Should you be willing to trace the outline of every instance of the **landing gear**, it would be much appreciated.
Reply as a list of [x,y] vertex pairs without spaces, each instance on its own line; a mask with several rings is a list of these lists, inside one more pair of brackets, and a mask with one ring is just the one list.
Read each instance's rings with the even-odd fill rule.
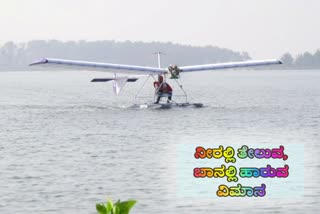
[[[168,94],[166,93],[160,94],[160,98],[162,97],[167,97],[170,104],[171,103],[177,103],[175,102],[182,103],[188,103],[188,99],[187,95],[182,86],[175,77],[173,80],[180,89],[180,91],[183,93],[179,95],[175,93],[174,98],[180,98],[177,100],[172,100],[172,93]],[[149,96],[144,96],[140,93],[144,90],[143,89],[147,83],[148,82],[150,82],[150,79],[156,81],[157,81],[156,77],[153,75],[149,75],[144,82],[137,92],[135,96],[135,103],[139,102],[138,100],[142,101],[143,102],[142,100],[146,100],[146,99],[150,101],[151,98],[149,94]],[[158,102],[159,104],[160,99],[158,101],[159,95],[156,90],[153,95],[153,103],[157,104]],[[183,100],[185,101],[182,101]]]

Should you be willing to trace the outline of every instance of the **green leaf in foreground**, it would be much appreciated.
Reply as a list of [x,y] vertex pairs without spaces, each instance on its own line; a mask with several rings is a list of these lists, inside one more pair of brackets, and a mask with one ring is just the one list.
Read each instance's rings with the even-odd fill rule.
[[99,214],[129,214],[129,213],[131,209],[136,203],[136,201],[135,200],[131,200],[120,202],[120,200],[113,204],[114,203],[110,200],[108,200],[107,203],[97,203],[96,206],[96,210],[97,210]]
[[96,204],[96,210],[97,210],[99,214],[108,214],[107,210],[104,204],[100,203],[97,203],[99,204]]
[[111,200],[108,200],[108,201],[105,205],[107,209],[107,213],[111,213],[113,208],[113,204]]
[[131,209],[136,203],[136,201],[134,200],[130,200],[122,202],[121,202],[117,205],[120,209],[121,210],[121,214],[129,214],[129,213]]

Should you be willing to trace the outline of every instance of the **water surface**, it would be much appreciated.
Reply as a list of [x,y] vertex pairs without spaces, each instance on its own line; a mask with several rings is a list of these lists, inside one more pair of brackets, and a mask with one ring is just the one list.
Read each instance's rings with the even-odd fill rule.
[[[240,71],[201,72],[196,74],[185,74],[181,81],[191,101],[205,103],[205,108],[178,108],[159,110],[130,108],[134,101],[133,97],[143,81],[139,80],[138,84],[128,83],[121,96],[114,97],[110,83],[90,83],[91,78],[109,76],[103,73],[83,72],[0,72],[0,213],[41,213],[45,214],[62,213],[95,213],[95,203],[103,201],[108,197],[115,200],[132,198],[139,201],[131,213],[232,213],[236,212],[289,213],[318,213],[320,202],[319,174],[320,135],[320,71]],[[177,160],[179,156],[177,145],[193,142],[220,144],[236,143],[240,145],[254,143],[261,145],[270,143],[281,144],[302,144],[304,148],[304,180],[296,186],[303,186],[304,192],[301,197],[259,198],[227,198],[220,201],[214,194],[211,198],[199,196],[195,198],[184,197],[178,194]],[[151,81],[146,90],[152,90]],[[178,94],[177,86],[173,84],[176,94]]]

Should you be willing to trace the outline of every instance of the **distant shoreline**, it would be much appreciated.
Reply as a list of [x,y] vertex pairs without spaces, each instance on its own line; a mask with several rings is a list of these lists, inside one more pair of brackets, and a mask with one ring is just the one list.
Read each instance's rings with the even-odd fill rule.
[[[86,61],[105,62],[117,64],[123,64],[149,66],[157,66],[157,57],[154,53],[158,51],[164,53],[161,57],[162,67],[169,66],[170,64],[183,65],[212,64],[216,63],[244,61],[252,59],[248,52],[242,52],[215,46],[194,46],[178,44],[167,42],[134,42],[128,41],[120,42],[111,40],[95,41],[69,41],[65,42],[57,40],[34,40],[24,43],[17,43],[10,41],[0,46],[0,71],[16,71],[31,70],[28,66],[31,62],[45,57],[52,58],[81,60]],[[320,69],[320,48],[314,53],[306,52],[293,57],[290,53],[285,53],[278,59],[282,61],[284,65],[278,66],[271,66],[266,69],[279,70],[307,70]],[[257,71],[265,68],[256,68]],[[275,55],[273,58],[277,58]]]

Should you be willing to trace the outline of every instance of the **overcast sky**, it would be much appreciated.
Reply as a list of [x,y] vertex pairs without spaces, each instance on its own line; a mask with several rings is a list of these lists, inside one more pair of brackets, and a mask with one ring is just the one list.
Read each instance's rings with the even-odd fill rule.
[[157,41],[170,42],[193,45],[210,45],[229,48],[239,51],[248,51],[253,58],[269,58],[278,57],[288,51],[295,54],[307,51],[313,52],[320,48],[320,0],[183,0],[0,0],[0,45],[9,40],[19,42],[37,39],[82,40],[108,40]]

